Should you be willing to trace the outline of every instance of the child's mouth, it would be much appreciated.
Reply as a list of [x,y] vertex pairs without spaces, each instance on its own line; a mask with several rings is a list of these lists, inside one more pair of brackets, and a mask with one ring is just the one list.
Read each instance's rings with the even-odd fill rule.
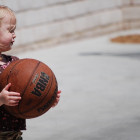
[[13,44],[13,42],[11,42],[10,45],[11,47]]

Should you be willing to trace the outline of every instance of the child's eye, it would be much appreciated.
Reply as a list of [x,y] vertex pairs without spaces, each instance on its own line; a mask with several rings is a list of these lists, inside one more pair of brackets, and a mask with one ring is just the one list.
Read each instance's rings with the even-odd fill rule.
[[10,33],[14,33],[14,30],[9,30]]
[[12,33],[14,33],[16,27],[15,26],[11,28],[9,28],[9,32]]

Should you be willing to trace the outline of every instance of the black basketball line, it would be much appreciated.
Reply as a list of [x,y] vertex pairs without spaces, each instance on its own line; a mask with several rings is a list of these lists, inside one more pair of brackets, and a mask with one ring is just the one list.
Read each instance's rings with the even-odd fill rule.
[[[40,61],[38,61],[38,62],[32,73],[32,75],[31,75],[25,88],[24,87],[24,91],[22,93],[22,97],[23,97],[28,86],[32,78],[32,77],[34,74],[40,63]],[[22,112],[20,110],[20,104],[22,100],[19,101],[18,110],[21,115],[22,115]]]
[[[25,115],[23,114],[29,112],[34,108],[35,108],[42,102],[44,101],[42,100],[45,100],[50,91],[50,90],[52,86],[53,80],[54,80],[52,75],[52,80],[48,91],[46,95],[45,97],[44,95],[44,97],[37,105],[32,108],[28,110],[23,112],[22,114],[21,112],[22,116],[29,117],[33,117],[30,115]],[[52,74],[53,74],[52,70],[51,73]],[[40,116],[40,115],[41,114],[37,115]],[[53,96],[52,95],[52,97],[53,97]],[[51,100],[51,99],[50,98],[50,100]],[[48,108],[47,107],[47,109],[48,109]],[[45,112],[44,111],[44,113],[45,113]]]
[[[7,85],[9,82],[8,83],[10,76],[16,65],[20,63],[21,61],[16,60],[18,61],[12,68],[9,72],[7,79]],[[14,62],[15,62],[15,61],[14,60]]]
[[[49,88],[47,93],[45,97],[44,95],[44,97],[38,104],[34,106],[30,109],[23,112],[21,112],[19,111],[22,116],[26,116],[23,114],[26,113],[30,111],[41,103],[44,98],[48,95],[51,88],[53,82],[53,78],[52,77],[50,82],[51,82],[50,88]],[[28,86],[28,85],[30,82],[32,78],[32,75],[27,85],[26,90]],[[36,72],[36,70],[39,66],[41,63],[39,63],[35,70]],[[51,75],[54,73],[50,70],[51,71]],[[33,73],[33,75],[34,75],[34,74]],[[24,93],[25,93],[25,92],[24,91]]]

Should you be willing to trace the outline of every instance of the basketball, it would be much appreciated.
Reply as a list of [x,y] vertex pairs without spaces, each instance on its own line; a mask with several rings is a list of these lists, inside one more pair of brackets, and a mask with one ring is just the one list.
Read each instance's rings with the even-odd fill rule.
[[45,64],[37,60],[33,59],[22,59],[12,62],[0,75],[0,91],[9,83],[11,83],[11,87],[10,87],[9,91],[19,92],[21,96],[21,100],[20,100],[18,105],[16,106],[8,106],[4,105],[5,109],[11,114],[17,117],[18,118],[28,119],[33,118],[40,116],[49,110],[53,104],[56,98],[56,95],[58,91],[58,87],[56,78],[52,70]]

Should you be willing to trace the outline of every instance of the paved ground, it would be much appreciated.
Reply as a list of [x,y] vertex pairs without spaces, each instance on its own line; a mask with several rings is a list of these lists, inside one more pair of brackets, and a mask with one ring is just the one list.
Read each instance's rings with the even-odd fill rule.
[[[25,140],[139,140],[140,138],[140,64],[140,45],[130,44],[113,44],[108,39],[114,35],[109,35],[96,38],[94,38],[73,43],[65,44],[53,48],[19,54],[20,59],[25,57],[38,59],[44,62],[51,67],[55,74],[59,83],[59,87],[62,91],[61,100],[58,106],[50,110],[42,116],[31,120],[27,120],[27,131],[25,131],[23,136]],[[137,31],[128,31],[131,32],[139,32]],[[123,32],[124,34],[128,32]]]

